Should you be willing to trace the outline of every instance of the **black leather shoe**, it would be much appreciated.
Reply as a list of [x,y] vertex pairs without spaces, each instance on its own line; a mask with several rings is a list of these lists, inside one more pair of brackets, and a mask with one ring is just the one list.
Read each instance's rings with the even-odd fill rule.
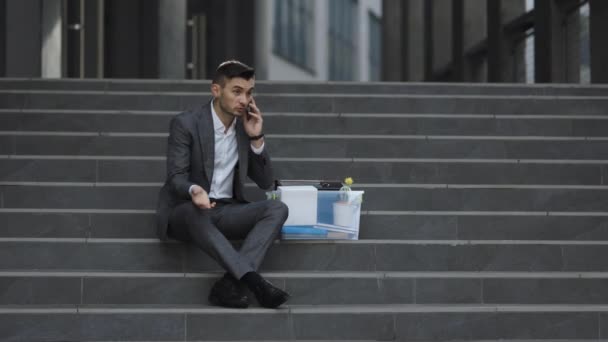
[[246,293],[245,287],[234,277],[226,274],[215,283],[211,290],[208,298],[209,302],[213,305],[232,308],[247,308],[249,304],[249,299]]
[[276,308],[287,301],[289,299],[290,295],[286,292],[276,287],[271,283],[264,279],[257,284],[251,289],[259,303],[262,307],[269,308]]

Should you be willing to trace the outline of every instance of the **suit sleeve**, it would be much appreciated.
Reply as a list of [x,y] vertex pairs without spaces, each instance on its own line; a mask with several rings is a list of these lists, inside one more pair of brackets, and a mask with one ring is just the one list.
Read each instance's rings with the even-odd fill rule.
[[248,174],[249,178],[253,180],[260,188],[265,189],[270,189],[273,185],[274,179],[274,175],[269,154],[267,152],[267,148],[264,148],[261,154],[257,155],[250,147],[248,150]]
[[190,181],[190,165],[191,145],[193,141],[191,134],[184,128],[183,124],[178,117],[171,119],[170,130],[168,139],[167,154],[167,179],[172,191],[181,198],[186,199],[190,199],[189,188],[195,184]]

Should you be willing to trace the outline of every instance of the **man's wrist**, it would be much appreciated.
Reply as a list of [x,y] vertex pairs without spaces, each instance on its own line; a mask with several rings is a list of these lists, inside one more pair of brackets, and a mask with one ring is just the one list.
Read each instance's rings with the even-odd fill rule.
[[254,136],[250,136],[247,138],[251,141],[259,140],[260,139],[264,137],[264,135],[262,132],[261,134]]
[[252,150],[256,155],[260,155],[263,152],[264,148],[264,140],[258,140],[256,141],[252,141],[250,145]]

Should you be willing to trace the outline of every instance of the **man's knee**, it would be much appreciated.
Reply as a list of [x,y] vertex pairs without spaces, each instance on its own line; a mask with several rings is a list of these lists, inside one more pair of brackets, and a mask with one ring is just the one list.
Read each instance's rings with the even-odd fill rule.
[[208,209],[203,209],[199,208],[193,203],[188,203],[190,204],[186,206],[185,214],[189,219],[197,221],[209,217],[209,213],[210,214]]
[[183,212],[184,218],[187,223],[188,228],[191,232],[194,230],[199,230],[211,222],[210,210],[206,209],[202,209],[192,204],[191,206],[187,206],[187,209]]
[[268,204],[267,209],[268,211],[271,215],[279,217],[280,219],[284,221],[287,219],[289,211],[287,205],[284,203],[280,201],[274,200],[269,200],[267,206]]

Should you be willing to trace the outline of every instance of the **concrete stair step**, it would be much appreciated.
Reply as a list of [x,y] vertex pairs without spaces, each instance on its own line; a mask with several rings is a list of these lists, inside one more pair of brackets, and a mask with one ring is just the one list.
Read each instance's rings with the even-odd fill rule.
[[[342,135],[331,136],[323,135],[269,135],[267,138],[268,148],[274,158],[429,158],[444,159],[448,158],[491,159],[556,159],[589,160],[608,159],[608,139],[603,138],[565,137],[493,137],[471,136],[434,136]],[[107,156],[138,156],[155,157],[164,156],[166,152],[167,134],[108,133],[100,135],[96,133],[41,133],[8,132],[0,135],[0,155],[67,155],[80,156],[84,155]]]
[[[332,242],[318,241],[283,242],[272,245],[261,270],[265,272],[274,271],[462,271],[556,272],[564,271],[577,272],[604,272],[608,270],[606,242],[526,241],[462,241],[456,240],[436,241],[361,240]],[[0,244],[0,270],[9,271],[36,270],[54,270],[132,272],[220,272],[220,267],[201,250],[178,243],[160,243],[156,240],[96,239],[19,239],[1,239]]]
[[[416,273],[394,272],[332,272],[328,273],[310,272],[264,273],[266,279],[289,292],[292,296],[286,307],[309,305],[430,304],[608,304],[608,277],[606,273],[592,274],[559,272],[555,273],[541,273],[443,272]],[[0,295],[0,305],[210,305],[206,295],[222,273],[200,273],[194,274],[172,273],[55,272],[0,272],[0,286],[5,289]],[[253,294],[249,293],[253,307],[258,307]]]
[[163,112],[151,111],[133,111],[129,112],[117,110],[109,111],[85,110],[35,110],[23,112],[19,109],[11,110],[0,110],[0,125],[3,131],[50,131],[99,132],[147,132],[168,133],[171,118],[179,112],[170,111]]
[[[528,211],[539,212],[557,211],[562,212],[604,212],[608,205],[608,187],[578,188],[542,187],[498,187],[491,185],[453,186],[448,188],[444,185],[432,186],[425,185],[401,187],[397,185],[379,184],[353,188],[366,191],[361,211],[489,211],[524,212]],[[58,186],[38,185],[1,185],[0,190],[2,198],[2,208],[11,209],[21,208],[58,209],[155,210],[160,186],[155,184],[139,186],[132,184],[124,186],[85,184],[81,185],[62,184]],[[263,191],[255,188],[246,188],[246,194],[250,200],[259,200],[265,198]]]
[[[605,108],[608,104],[608,99],[604,96],[522,96],[448,95],[366,95],[319,94],[311,95],[289,94],[261,94],[256,96],[256,101],[265,112],[298,113],[421,113],[442,114],[446,113],[463,114],[509,114],[598,115],[606,114]],[[152,93],[59,91],[19,91],[1,90],[0,94],[3,109],[85,109],[108,110],[146,110],[181,111],[188,108],[196,108],[206,103],[210,97],[195,93]]]
[[385,306],[306,306],[280,310],[251,309],[243,310],[234,310],[195,306],[189,307],[170,306],[166,307],[80,306],[56,307],[5,307],[0,315],[0,338],[5,341],[44,340],[172,341],[209,340],[378,340],[498,340],[511,339],[520,341],[524,339],[595,339],[606,338],[606,325],[608,321],[605,306],[558,306],[447,305],[433,306],[405,305]]
[[[449,94],[490,95],[593,95],[604,96],[608,95],[608,87],[598,84],[591,85],[563,84],[524,85],[520,84],[482,84],[416,83],[395,83],[325,82],[285,82],[256,80],[256,93],[269,93],[340,94]],[[210,80],[159,80],[123,79],[105,80],[83,79],[75,80],[63,79],[59,80],[43,79],[9,79],[5,78],[0,81],[0,89],[12,90],[16,89],[25,90],[71,90],[75,89],[91,91],[139,91],[156,92],[208,92],[210,87]]]
[[[608,126],[608,120],[601,116],[563,116],[527,117],[519,115],[504,116],[486,115],[467,115],[399,114],[391,115],[369,114],[356,114],[306,113],[298,114],[264,113],[266,119],[264,128],[267,133],[274,134],[405,134],[428,135],[468,135],[563,136],[605,136]],[[0,125],[3,131],[114,132],[134,132],[167,133],[170,120],[178,112],[162,112],[84,111],[63,111],[59,110],[45,111],[37,110],[22,112],[18,110],[2,110],[0,114]]]
[[[608,177],[608,160],[594,164],[585,162],[577,164],[572,162],[535,163],[522,160],[503,161],[463,160],[459,161],[441,160],[395,160],[371,159],[363,161],[325,159],[291,158],[272,158],[276,179],[317,179],[321,180],[341,179],[347,176],[353,177],[356,183],[453,184],[521,184],[603,185]],[[164,157],[143,158],[115,158],[68,156],[39,155],[39,156],[20,156],[19,160],[11,156],[0,157],[0,182],[80,182],[119,183],[123,182],[146,183],[164,183],[166,168],[166,161]]]
[[[495,214],[470,213],[461,216],[447,213],[441,215],[419,214],[402,215],[387,213],[379,215],[371,215],[364,212],[361,217],[359,239],[432,240],[533,240],[596,241],[608,240],[608,215],[596,216],[591,215],[565,216],[555,215],[548,213],[540,215],[522,213],[518,216]],[[5,223],[0,231],[0,238],[101,238],[152,239],[156,238],[156,220],[154,212],[135,213],[107,212],[109,213],[39,212],[33,210],[26,212],[11,211],[4,208],[0,213],[0,222]]]

